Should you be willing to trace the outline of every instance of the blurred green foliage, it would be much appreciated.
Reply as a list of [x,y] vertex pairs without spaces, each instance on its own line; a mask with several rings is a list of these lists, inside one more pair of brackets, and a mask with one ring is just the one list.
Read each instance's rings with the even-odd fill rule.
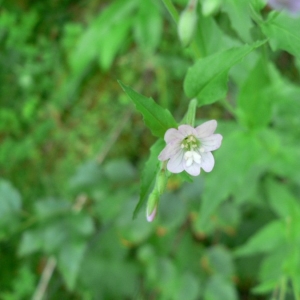
[[[34,299],[150,299],[171,300],[300,299],[300,147],[300,101],[299,18],[292,18],[284,13],[273,12],[260,0],[243,1],[231,0],[199,1],[197,31],[191,48],[182,48],[178,39],[176,26],[162,0],[115,0],[43,1],[15,0],[0,2],[0,177],[0,300]],[[131,218],[140,197],[146,200],[157,168],[156,157],[162,146],[151,134],[119,85],[117,79],[145,95],[143,105],[149,105],[149,97],[155,99],[157,115],[162,114],[167,127],[184,117],[189,101],[186,95],[198,98],[197,124],[206,119],[218,119],[218,130],[224,137],[222,148],[215,152],[216,165],[211,174],[203,173],[192,182],[185,182],[189,177],[174,176],[169,179],[166,192],[160,200],[158,218],[152,223],[146,223],[145,212]],[[173,0],[177,12],[185,9],[187,0]],[[126,86],[127,92],[135,95],[138,111],[141,96]],[[195,44],[201,59],[194,64],[193,49]],[[164,136],[159,127],[151,131],[158,137]],[[153,124],[150,115],[145,120],[146,125]]]

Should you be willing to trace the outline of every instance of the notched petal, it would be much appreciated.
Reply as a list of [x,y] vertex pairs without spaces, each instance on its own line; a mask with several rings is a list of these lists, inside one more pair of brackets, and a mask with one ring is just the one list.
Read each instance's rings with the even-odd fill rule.
[[185,137],[190,136],[188,135],[192,135],[196,136],[197,134],[196,129],[189,125],[181,125],[178,127],[178,131]]
[[167,143],[175,141],[181,141],[184,137],[180,131],[174,128],[171,128],[167,130],[164,136],[164,139],[166,142]]
[[179,173],[183,171],[184,170],[183,161],[183,155],[184,155],[183,151],[177,151],[179,152],[175,154],[177,155],[172,156],[169,161],[167,165],[167,168],[170,172],[175,173]]
[[185,168],[184,168],[187,173],[193,176],[198,176],[200,173],[200,164],[198,164],[194,162],[191,166],[185,166]]
[[158,158],[160,161],[164,161],[169,159],[173,156],[179,151],[182,151],[179,143],[170,143],[165,146],[165,147],[158,156]]
[[215,162],[214,158],[211,152],[206,152],[201,155],[201,166],[205,172],[211,172],[214,166]]
[[215,120],[210,120],[196,127],[195,129],[197,133],[197,137],[200,138],[204,138],[209,136],[213,134],[217,127],[217,121]]
[[212,151],[217,149],[221,146],[222,140],[223,138],[221,134],[214,134],[208,137],[200,139],[201,145],[201,147],[203,147],[206,153],[207,152]]

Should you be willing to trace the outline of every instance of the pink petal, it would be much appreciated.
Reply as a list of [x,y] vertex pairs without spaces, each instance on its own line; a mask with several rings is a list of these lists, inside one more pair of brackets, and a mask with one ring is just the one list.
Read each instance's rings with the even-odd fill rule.
[[175,155],[178,151],[181,151],[180,144],[181,143],[168,143],[165,147],[161,152],[158,157],[158,158],[160,161],[164,161],[170,158]]
[[201,154],[201,167],[202,167],[204,171],[209,172],[213,169],[215,161],[214,162],[214,158],[211,152],[205,152]]
[[149,210],[147,208],[146,217],[148,222],[152,222],[154,219],[156,215],[157,210],[157,206],[155,206],[155,207],[152,211],[151,213],[147,211]]
[[183,136],[185,137],[191,135],[192,135],[196,136],[197,134],[197,133],[194,128],[189,125],[180,125],[178,129]]
[[200,148],[203,147],[206,152],[212,151],[218,149],[221,145],[222,139],[223,139],[222,135],[218,134],[214,134],[208,137],[202,138],[200,140]]
[[195,128],[196,132],[197,132],[197,136],[198,138],[202,138],[207,137],[213,134],[216,129],[217,125],[217,121],[216,120],[212,120],[204,123]]
[[183,157],[184,153],[181,148],[175,155],[171,157],[167,165],[167,168],[170,172],[175,173],[179,173],[183,171],[184,170],[183,161]]
[[198,176],[200,173],[200,164],[198,164],[194,162],[191,166],[187,167],[186,164],[184,168],[186,172],[193,176]]
[[175,140],[180,140],[181,142],[182,138],[183,140],[185,136],[178,130],[174,128],[171,128],[167,130],[164,136],[164,141],[165,139],[166,143],[173,142]]

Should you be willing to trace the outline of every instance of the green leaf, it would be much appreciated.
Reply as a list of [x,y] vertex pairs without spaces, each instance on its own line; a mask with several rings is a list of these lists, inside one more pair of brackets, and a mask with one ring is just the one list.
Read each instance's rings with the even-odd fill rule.
[[22,201],[20,193],[12,186],[10,182],[4,180],[0,180],[0,235],[5,235],[14,230],[18,226],[19,220],[19,215],[21,208]]
[[42,249],[42,245],[43,241],[40,235],[38,230],[28,230],[24,232],[22,236],[19,248],[18,253],[20,256],[24,256],[35,252],[36,251],[40,249]]
[[127,160],[123,159],[119,159],[111,160],[106,163],[103,169],[105,174],[111,182],[122,183],[127,184],[135,178],[135,174],[136,174],[135,170],[131,163]]
[[68,289],[72,290],[74,289],[77,277],[80,270],[81,263],[86,249],[86,242],[82,241],[75,241],[71,243],[65,243],[60,252],[58,256],[58,267],[62,274],[68,288]]
[[7,181],[3,180],[0,180],[0,224],[5,220],[13,215],[17,214],[20,211],[21,207],[21,196],[17,190]]
[[70,178],[69,183],[70,188],[73,190],[82,192],[90,188],[99,186],[99,183],[103,181],[104,176],[104,172],[97,161],[95,160],[90,160],[85,162],[77,167],[74,175]]
[[[240,130],[235,126],[225,137],[222,142],[222,146],[213,154],[215,158],[215,165],[213,171],[206,175],[206,180],[200,208],[200,213],[196,225],[196,229],[200,231],[204,230],[210,222],[210,218],[220,204],[230,196],[236,198],[236,202],[251,198],[256,191],[256,189],[260,175],[266,165],[265,158],[262,154],[263,149],[257,139],[256,135],[247,133]],[[234,169],[234,176],[227,176],[233,172]],[[249,188],[249,181],[253,182]]]
[[248,5],[249,5],[248,1],[234,0],[225,0],[223,4],[223,9],[228,15],[231,22],[233,28],[237,33],[242,40],[247,42],[251,42],[250,30],[253,25],[250,16],[248,9]]
[[246,244],[242,246],[235,251],[235,256],[244,256],[256,254],[261,253],[267,253],[275,249],[280,245],[286,242],[285,233],[285,229],[284,224],[280,221],[274,221],[269,223],[252,236],[246,243]]
[[[206,17],[200,16],[198,20],[198,26],[196,32],[195,39],[199,48],[200,52],[204,57],[212,54],[229,48],[238,45],[230,45],[231,41],[229,37],[224,34],[219,27],[213,17]],[[206,1],[210,3],[211,0]]]
[[289,190],[289,185],[286,183],[280,183],[272,179],[268,179],[265,185],[265,189],[267,192],[268,197],[268,201],[273,211],[280,217],[285,218],[294,216],[297,212],[300,216],[300,207],[297,200]]
[[135,38],[139,46],[142,50],[145,49],[145,51],[154,52],[158,46],[161,39],[163,22],[162,15],[160,12],[159,7],[156,3],[151,0],[144,0],[139,2],[139,10],[136,18],[135,19],[135,23],[133,29]]
[[233,285],[230,281],[223,278],[217,275],[214,275],[208,280],[204,295],[204,300],[237,300],[238,298],[237,293]]
[[163,148],[163,144],[164,144],[163,140],[159,140],[151,147],[150,151],[151,150],[150,156],[144,167],[142,174],[140,188],[140,196],[139,201],[135,209],[133,214],[133,218],[135,218],[142,207],[142,206],[147,199],[148,196],[155,182],[157,171],[158,173],[159,167],[160,165],[158,160],[158,156],[160,152]]
[[271,107],[274,97],[270,97],[273,92],[268,72],[269,70],[269,66],[265,64],[262,59],[259,59],[254,67],[250,73],[249,76],[242,87],[237,100],[240,111],[242,120],[249,128],[260,128],[268,125],[270,121],[272,115],[272,111]]
[[122,215],[115,222],[118,227],[118,231],[119,235],[129,243],[137,245],[142,243],[149,238],[152,233],[153,235],[154,228],[146,221],[145,214],[138,214],[136,218],[132,221],[132,213],[134,205],[133,201],[127,201],[122,207],[121,211]]
[[134,103],[137,109],[143,116],[145,124],[151,131],[153,135],[163,138],[166,131],[170,128],[177,128],[177,124],[170,112],[166,109],[162,108],[161,106],[154,102],[153,98],[148,98],[136,92],[133,89],[123,84],[120,80],[119,83],[123,89],[130,98]]
[[188,213],[187,207],[186,205],[179,196],[178,194],[170,193],[166,193],[161,196],[161,202],[159,208],[159,218],[161,219],[160,224],[163,227],[171,231],[173,227],[174,228],[178,228],[184,223],[186,216]]
[[189,272],[186,272],[181,276],[178,288],[176,300],[182,300],[180,299],[190,300],[194,300],[199,299],[200,289],[201,291],[201,286],[199,280],[199,278],[193,274]]
[[99,63],[103,70],[108,71],[111,66],[115,57],[118,52],[128,40],[129,32],[132,26],[134,18],[128,18],[111,27],[109,32],[105,36],[99,44],[98,47],[98,59]]
[[179,281],[178,282],[179,276],[178,267],[174,260],[169,259],[171,258],[162,257],[161,259],[156,261],[159,270],[157,278],[157,284],[159,289],[163,291],[163,299],[174,299],[177,292],[178,285]]
[[10,291],[1,291],[0,294],[0,299],[3,300],[27,299],[31,299],[32,291],[34,291],[36,287],[36,275],[29,265],[30,264],[23,264],[18,271],[12,279]]
[[269,13],[269,17],[266,23],[261,24],[262,30],[267,37],[270,38],[270,43],[273,50],[281,49],[285,50],[299,58],[300,58],[300,21],[299,17],[297,18],[292,18],[286,14],[282,13],[276,16],[277,12]]
[[230,252],[223,247],[219,245],[218,245],[210,247],[207,251],[207,256],[210,268],[214,271],[213,272],[225,278],[230,279],[233,274],[234,270],[234,267],[232,257]]
[[[121,25],[128,20],[136,7],[137,2],[134,0],[122,1],[124,0],[118,0],[109,5],[98,17],[94,19],[82,35],[70,56],[69,61],[74,75],[78,75],[84,73],[86,69],[95,58],[101,57],[100,61],[106,69],[108,67],[124,40],[127,31],[130,24],[126,24],[123,32]],[[109,48],[113,51],[111,54],[107,53],[107,48],[103,47],[112,41],[113,45]],[[110,31],[111,27],[116,35],[115,37]],[[109,59],[109,62],[104,62],[105,57]]]
[[225,96],[227,92],[227,79],[230,68],[243,59],[247,55],[253,51],[256,48],[262,45],[266,41],[260,41],[250,45],[244,45],[246,46],[232,48],[209,56],[201,59],[188,70],[184,83],[184,87],[186,95],[191,98],[198,96],[198,105],[212,103]]
[[226,97],[228,86],[227,87],[228,78],[228,74],[227,72],[225,73],[217,74],[209,84],[209,85],[205,86],[198,96],[197,97],[198,102],[198,106],[202,105],[206,105],[214,102],[225,97]]
[[266,5],[266,0],[251,0],[249,1],[251,6],[254,10],[258,12],[263,9]]
[[35,203],[35,211],[36,215],[39,220],[44,221],[53,217],[61,216],[67,213],[71,210],[71,203],[65,200],[53,198],[47,198],[42,200]]
[[[282,277],[283,269],[287,270],[286,266],[286,262],[285,262],[290,255],[291,254],[289,250],[289,245],[282,244],[271,252],[266,255],[261,263],[259,273],[259,280],[262,284],[255,289],[256,293],[261,292],[269,292],[272,290],[270,289],[267,291],[268,288],[271,288],[271,283],[279,282]],[[274,289],[276,286],[274,283],[273,287]]]
[[266,281],[260,284],[252,289],[251,290],[252,293],[255,294],[266,294],[272,292],[278,285],[278,280],[276,280],[272,279],[274,280]]

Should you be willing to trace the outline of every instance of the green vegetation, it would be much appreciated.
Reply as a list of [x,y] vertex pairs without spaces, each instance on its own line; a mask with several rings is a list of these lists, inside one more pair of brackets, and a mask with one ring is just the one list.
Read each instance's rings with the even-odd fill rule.
[[[275,11],[262,0],[203,0],[195,1],[179,0],[99,0],[59,1],[1,0],[0,5],[0,283],[0,300],[82,299],[209,300],[300,300],[300,294],[300,84],[300,16],[286,11]],[[146,218],[146,204],[163,164],[156,158],[166,144],[162,139],[166,130],[193,119],[187,107],[196,112],[195,125],[214,119],[218,121],[217,132],[223,135],[222,147],[214,152],[215,166],[212,172],[193,177],[184,172],[179,174],[166,173],[167,183],[162,179],[156,218],[150,224]],[[178,30],[180,12],[192,10],[192,23]]]

